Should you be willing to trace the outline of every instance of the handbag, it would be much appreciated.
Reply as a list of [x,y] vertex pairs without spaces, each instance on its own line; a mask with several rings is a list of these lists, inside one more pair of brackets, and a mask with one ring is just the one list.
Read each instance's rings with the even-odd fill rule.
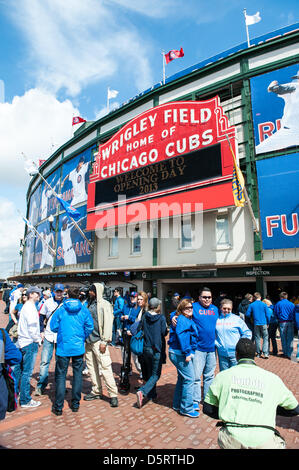
[[16,410],[17,408],[17,396],[15,390],[15,383],[14,379],[12,375],[12,371],[11,367],[6,364],[5,361],[4,356],[5,346],[6,340],[4,331],[1,327],[1,331],[3,338],[3,358],[1,358],[2,370],[2,374],[6,383],[8,393],[8,397],[7,412],[11,412]]
[[18,325],[16,324],[14,324],[10,329],[8,333],[8,334],[14,338],[17,338],[18,336]]
[[136,355],[142,355],[143,353],[144,337],[144,333],[142,329],[140,329],[135,335],[131,337],[130,346],[131,351]]

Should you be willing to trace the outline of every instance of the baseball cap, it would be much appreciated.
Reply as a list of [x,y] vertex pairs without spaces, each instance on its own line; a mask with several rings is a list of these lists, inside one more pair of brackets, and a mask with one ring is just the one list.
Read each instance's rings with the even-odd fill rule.
[[27,289],[27,295],[34,293],[38,293],[41,297],[42,294],[42,290],[39,287],[35,286],[29,286]]
[[21,283],[19,283],[18,285],[17,283],[17,288],[22,288],[25,286]]
[[179,296],[180,296],[180,294],[176,292],[176,293],[173,294],[174,297]]
[[150,299],[149,303],[149,307],[150,309],[154,309],[158,307],[162,302],[158,298],[154,297]]
[[138,295],[137,292],[134,291],[130,293],[130,297],[136,297]]
[[59,291],[63,291],[64,289],[64,285],[59,283],[55,285],[54,288],[54,292]]

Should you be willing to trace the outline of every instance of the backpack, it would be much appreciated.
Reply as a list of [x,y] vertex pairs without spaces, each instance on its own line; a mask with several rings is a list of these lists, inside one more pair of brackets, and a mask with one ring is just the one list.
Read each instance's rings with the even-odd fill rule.
[[5,349],[6,339],[4,330],[1,327],[1,331],[3,339],[3,350],[0,358],[0,362],[2,366],[2,374],[6,383],[8,393],[8,397],[7,412],[11,412],[16,410],[17,406],[17,396],[15,390],[15,384],[13,376],[11,367],[5,363]]

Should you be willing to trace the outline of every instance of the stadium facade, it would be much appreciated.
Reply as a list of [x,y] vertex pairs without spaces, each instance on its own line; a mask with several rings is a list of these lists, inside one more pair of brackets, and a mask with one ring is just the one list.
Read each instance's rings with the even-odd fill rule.
[[[197,64],[144,91],[97,121],[84,123],[67,142],[42,164],[39,170],[50,186],[80,212],[76,225],[67,217],[64,209],[39,175],[32,177],[27,194],[27,217],[43,238],[43,242],[26,228],[23,242],[22,273],[16,278],[25,282],[51,285],[58,280],[66,284],[85,284],[97,281],[104,282],[108,287],[121,286],[126,290],[146,290],[166,299],[168,291],[197,295],[200,285],[210,285],[215,295],[224,290],[233,296],[257,290],[275,297],[280,289],[286,289],[291,296],[299,294],[299,224],[298,220],[299,132],[299,23],[252,40],[249,48],[246,43]],[[234,164],[233,153],[243,174],[250,204],[236,206],[232,190]]]

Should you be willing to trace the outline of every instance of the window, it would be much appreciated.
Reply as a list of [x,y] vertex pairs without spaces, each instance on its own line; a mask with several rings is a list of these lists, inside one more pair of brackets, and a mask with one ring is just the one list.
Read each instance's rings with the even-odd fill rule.
[[141,239],[139,227],[136,227],[133,233],[132,240],[132,254],[137,254],[141,253]]
[[183,219],[181,222],[181,236],[180,241],[181,239],[181,244],[180,248],[183,249],[191,249],[192,247],[192,228],[191,219],[189,218],[187,219]]
[[230,245],[229,228],[229,224],[228,215],[223,215],[216,217],[216,246],[219,247],[223,247],[228,246]]
[[116,231],[114,235],[110,238],[109,239],[109,256],[112,257],[117,257],[118,255],[118,232]]

